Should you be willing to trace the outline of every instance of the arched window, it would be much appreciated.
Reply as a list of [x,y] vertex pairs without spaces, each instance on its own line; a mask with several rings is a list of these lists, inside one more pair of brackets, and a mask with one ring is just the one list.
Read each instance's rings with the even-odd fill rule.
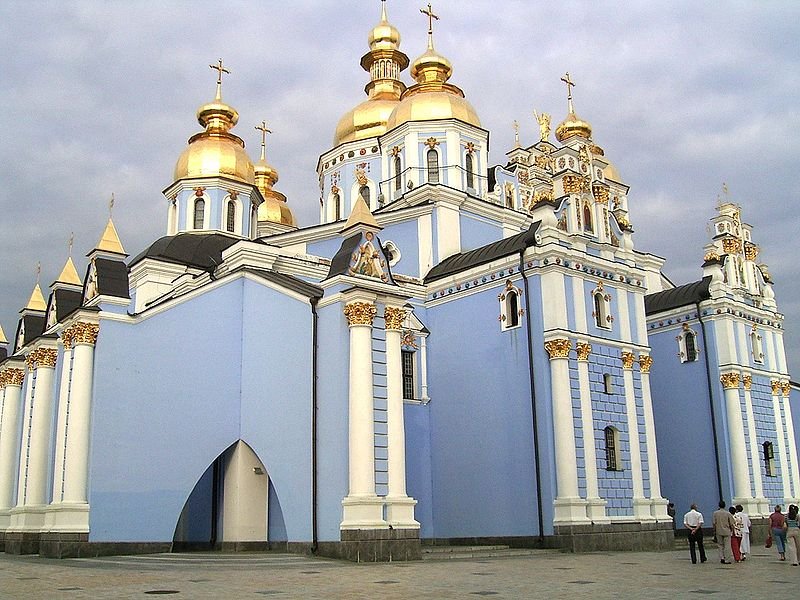
[[394,186],[396,192],[402,189],[402,178],[401,174],[402,168],[400,156],[395,156],[393,163],[394,163]]
[[428,183],[439,183],[439,159],[437,151],[431,148],[427,153],[427,161]]
[[341,219],[341,199],[339,193],[335,192],[332,197],[334,221],[337,221]]
[[466,180],[467,188],[474,189],[474,160],[472,154],[468,153],[465,158],[466,176]]
[[593,316],[595,320],[595,325],[599,328],[610,329],[613,319],[610,314],[609,307],[609,303],[610,297],[604,294],[602,289],[597,289],[592,294],[594,311]]
[[588,202],[583,202],[583,212],[584,230],[590,233],[594,233],[592,214],[591,208]]
[[762,338],[757,329],[754,327],[750,334],[751,345],[751,349],[754,362],[759,363],[764,363],[764,358]]
[[205,202],[203,198],[198,198],[194,204],[194,221],[193,225],[194,229],[203,229],[204,225]]
[[619,459],[619,433],[617,429],[608,425],[604,430],[604,437],[606,461],[606,470],[615,471],[621,470],[621,463]]
[[685,346],[686,362],[692,362],[696,361],[698,357],[696,341],[696,335],[692,331],[687,331],[684,338]]
[[367,206],[371,208],[370,203],[370,188],[366,185],[364,185],[359,188],[359,196],[363,199]]
[[774,451],[772,442],[767,441],[763,443],[763,457],[766,475],[773,477],[777,475],[775,468],[774,455]]
[[236,212],[236,206],[234,200],[228,200],[226,207],[226,231],[231,233],[235,232]]
[[520,318],[524,313],[520,302],[522,290],[513,285],[511,281],[507,280],[505,289],[498,297],[500,304],[500,313],[501,330],[505,331],[520,326]]

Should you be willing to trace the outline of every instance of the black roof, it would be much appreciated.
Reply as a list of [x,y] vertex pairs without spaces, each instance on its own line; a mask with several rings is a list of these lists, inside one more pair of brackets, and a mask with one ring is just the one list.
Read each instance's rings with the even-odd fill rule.
[[21,344],[15,345],[15,351],[43,334],[46,326],[46,319],[44,314],[34,314],[28,313],[22,315],[19,321],[15,336],[15,340],[19,340],[20,328],[24,325],[24,336]]
[[351,259],[352,254],[358,246],[362,237],[362,233],[357,233],[345,239],[337,252],[331,261],[329,272],[327,278],[330,278],[337,275],[347,274]]
[[97,257],[94,261],[97,274],[97,294],[121,298],[129,298],[128,268],[123,261]]
[[214,268],[222,262],[222,252],[242,239],[221,233],[209,233],[205,234],[191,233],[181,233],[176,235],[162,237],[154,242],[130,262],[131,266],[146,258],[152,258],[157,260],[190,266],[206,270]]
[[3,345],[4,346],[0,346],[0,362],[4,361],[8,356],[8,352],[7,347]]
[[310,298],[321,298],[324,293],[323,289],[320,287],[288,274],[259,269],[246,268],[242,270],[253,273],[266,280],[285,288]]
[[431,269],[424,279],[426,283],[436,280],[461,271],[513,254],[518,253],[535,244],[535,234],[541,222],[537,221],[531,225],[527,231],[521,233],[468,252],[460,253],[449,257]]
[[52,297],[55,296],[56,304],[56,320],[60,322],[67,316],[73,312],[82,305],[83,294],[82,290],[63,289],[57,289],[52,292],[50,302],[48,306],[48,312],[51,308],[52,304]]
[[711,276],[706,276],[702,280],[645,296],[645,311],[647,315],[655,314],[679,307],[691,305],[710,298],[709,288],[711,280]]

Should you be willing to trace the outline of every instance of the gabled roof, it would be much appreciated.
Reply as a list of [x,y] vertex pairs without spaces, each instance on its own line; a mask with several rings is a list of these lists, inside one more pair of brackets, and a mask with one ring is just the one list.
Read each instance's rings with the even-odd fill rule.
[[131,266],[146,258],[194,267],[207,270],[215,267],[222,263],[222,252],[241,240],[241,238],[219,233],[200,234],[196,233],[182,233],[172,236],[166,236],[158,239],[131,261]]
[[121,298],[130,298],[129,291],[128,268],[123,261],[97,257],[94,261],[97,274],[97,294]]
[[73,312],[82,305],[83,298],[83,294],[81,290],[62,289],[57,289],[52,292],[50,302],[48,306],[48,310],[52,310],[51,306],[53,301],[53,296],[55,299],[56,320],[60,322],[67,316]]
[[645,311],[647,315],[655,314],[661,312],[684,306],[692,305],[696,303],[710,298],[709,288],[711,281],[711,276],[706,276],[702,280],[652,294],[645,295]]
[[306,297],[318,299],[322,297],[324,293],[323,289],[320,287],[293,276],[279,272],[260,269],[248,268],[244,268],[243,270],[254,274],[270,282]]
[[519,253],[535,244],[535,234],[541,222],[537,221],[531,225],[527,231],[521,233],[487,245],[474,250],[454,255],[449,257],[431,269],[424,279],[426,283],[466,270],[479,265],[485,264],[506,256]]

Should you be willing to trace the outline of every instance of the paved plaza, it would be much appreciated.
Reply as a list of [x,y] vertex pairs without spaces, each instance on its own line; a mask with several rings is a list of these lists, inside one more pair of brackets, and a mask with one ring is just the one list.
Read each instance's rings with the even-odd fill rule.
[[0,599],[67,599],[146,598],[156,596],[183,598],[221,598],[386,599],[415,598],[440,599],[481,597],[510,598],[674,599],[683,598],[797,598],[800,581],[800,568],[779,561],[773,551],[760,548],[744,563],[729,566],[720,564],[713,547],[706,564],[691,565],[688,551],[570,554],[542,551],[525,555],[425,561],[410,563],[358,564],[289,555],[266,553],[230,554],[211,553],[172,554],[55,560],[0,554]]

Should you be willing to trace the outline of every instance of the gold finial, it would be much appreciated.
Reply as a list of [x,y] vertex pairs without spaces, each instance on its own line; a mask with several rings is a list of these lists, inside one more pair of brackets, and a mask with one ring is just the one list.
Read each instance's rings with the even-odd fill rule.
[[74,242],[74,232],[71,232],[70,239],[69,237],[68,244],[68,257],[70,257],[71,259]]
[[514,129],[515,133],[515,147],[520,147],[519,128],[519,124],[517,120],[514,120],[512,125]]
[[41,268],[41,262],[37,260],[36,269],[36,282],[37,286],[40,282]]
[[428,35],[428,47],[431,51],[434,48],[433,43],[433,20],[439,20],[439,16],[435,15],[432,9],[432,5],[428,2],[427,9],[420,9],[420,12],[428,17],[429,22]]
[[111,218],[113,214],[113,209],[115,201],[114,193],[112,191],[111,196],[109,203],[109,218]]
[[216,100],[221,100],[222,73],[230,74],[229,70],[223,67],[223,60],[224,59],[220,58],[217,65],[209,65],[209,67],[213,69],[218,71],[217,83],[216,92]]
[[567,85],[568,95],[568,105],[569,113],[574,113],[571,89],[576,85],[572,81],[568,72],[566,72],[565,76],[560,79]]
[[272,131],[267,128],[266,121],[262,120],[261,126],[256,126],[255,129],[261,132],[261,161],[266,161],[265,156],[266,136],[269,132],[271,135]]
[[386,0],[381,0],[382,5],[381,16],[381,21],[384,22],[388,21],[387,13],[386,8]]

